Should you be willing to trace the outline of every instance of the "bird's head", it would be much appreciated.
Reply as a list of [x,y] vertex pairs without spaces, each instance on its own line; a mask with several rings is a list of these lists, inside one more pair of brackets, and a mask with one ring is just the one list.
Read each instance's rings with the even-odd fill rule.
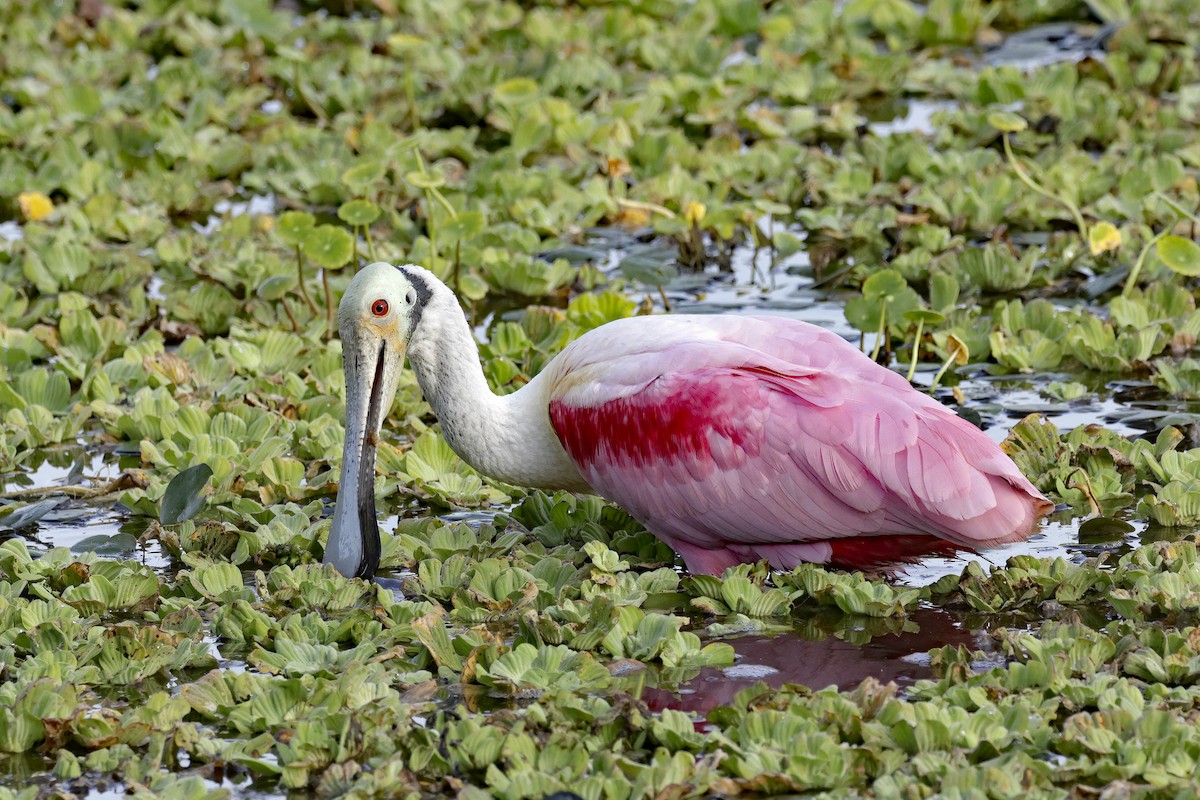
[[371,577],[378,567],[380,543],[374,501],[374,474],[376,445],[382,422],[393,401],[406,351],[431,292],[425,271],[418,267],[374,263],[359,271],[350,282],[340,303],[338,315],[346,383],[345,445],[335,511],[324,559],[345,576]]

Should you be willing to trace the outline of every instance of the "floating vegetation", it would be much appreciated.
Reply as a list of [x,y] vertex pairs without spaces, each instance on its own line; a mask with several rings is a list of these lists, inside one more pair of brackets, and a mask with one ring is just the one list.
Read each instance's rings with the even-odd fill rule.
[[[793,794],[833,797],[1192,797],[1200,758],[1200,623],[1198,361],[1200,17],[1192,0],[936,0],[922,5],[894,0],[660,0],[570,4],[422,0],[273,4],[266,0],[6,3],[0,14],[0,565],[0,798],[82,795],[113,785],[137,798],[253,795],[637,798]],[[991,426],[1043,409],[1090,409],[1111,391],[1136,397],[1123,432],[1034,413],[1013,426],[1004,447],[1089,546],[985,568],[977,560],[916,582],[805,565],[785,574],[746,564],[717,577],[681,575],[674,554],[625,513],[594,498],[529,492],[483,479],[451,452],[406,370],[378,448],[377,500],[386,511],[379,584],[344,579],[320,564],[340,468],[344,386],[333,309],[352,272],[372,260],[420,262],[456,288],[478,333],[486,378],[497,392],[515,391],[575,337],[606,322],[726,291],[739,311],[791,280],[785,311],[828,302],[871,353],[977,418],[976,395],[1001,380],[1028,382],[1044,408],[982,408]],[[801,686],[740,654],[742,636],[827,640],[862,649],[923,632],[921,667],[903,688],[847,673],[837,686]],[[739,675],[765,682],[721,693]]]

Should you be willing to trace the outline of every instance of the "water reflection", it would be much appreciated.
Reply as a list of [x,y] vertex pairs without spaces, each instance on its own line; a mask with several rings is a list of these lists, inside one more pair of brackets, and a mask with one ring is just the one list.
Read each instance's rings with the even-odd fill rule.
[[737,654],[737,661],[731,668],[703,668],[696,677],[677,688],[645,688],[642,697],[654,711],[669,708],[703,714],[718,706],[729,704],[740,690],[761,682],[773,687],[796,683],[816,690],[832,686],[851,689],[869,676],[885,683],[893,681],[902,686],[933,675],[927,653],[931,649],[947,645],[962,645],[974,650],[992,651],[991,637],[983,630],[969,630],[956,615],[938,608],[920,608],[903,621],[861,618],[846,628],[847,618],[839,615],[840,627],[820,618],[799,623],[794,630],[774,635],[748,635],[727,640]]
[[31,524],[15,530],[6,527],[0,518],[0,540],[21,535],[34,553],[56,547],[65,547],[77,552],[95,552],[106,557],[132,558],[154,569],[164,570],[170,566],[170,561],[156,541],[144,545],[138,539],[148,523],[146,518],[133,516],[109,496],[104,505],[98,505],[63,494],[39,491],[65,487],[94,487],[107,485],[117,478],[125,468],[138,465],[137,458],[124,456],[111,450],[91,450],[80,447],[62,447],[47,450],[39,454],[20,471],[0,476],[0,492],[12,495],[9,499],[0,499],[0,504],[19,502],[23,505],[31,500],[47,501],[54,507]]
[[936,126],[933,118],[936,113],[956,110],[961,105],[956,101],[914,99],[906,103],[902,113],[880,120],[870,120],[869,113],[867,128],[869,132],[877,136],[887,136],[911,133],[930,135],[936,131]]
[[985,54],[981,62],[988,66],[1014,66],[1024,71],[1029,71],[1058,62],[1076,62],[1088,57],[1102,57],[1109,39],[1117,26],[1064,22],[1043,25],[1010,34],[998,45]]

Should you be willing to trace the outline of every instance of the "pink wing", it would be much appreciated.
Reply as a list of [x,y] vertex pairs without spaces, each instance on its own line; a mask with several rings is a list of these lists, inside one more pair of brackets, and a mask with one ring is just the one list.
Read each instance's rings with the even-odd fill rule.
[[[692,571],[716,572],[742,561],[766,558],[775,568],[789,568],[802,561],[878,560],[910,550],[931,535],[953,546],[973,547],[1023,539],[1051,507],[999,448],[979,430],[836,336],[806,323],[775,318],[713,318],[661,317],[626,320],[620,330],[580,341],[569,351],[550,403],[550,419],[563,445],[593,489],[618,503],[681,554]],[[872,542],[861,537],[879,537],[879,558],[870,559]]]

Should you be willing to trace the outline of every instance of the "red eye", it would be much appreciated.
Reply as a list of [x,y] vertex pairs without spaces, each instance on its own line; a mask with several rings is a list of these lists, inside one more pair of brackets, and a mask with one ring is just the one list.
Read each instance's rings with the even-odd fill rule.
[[374,316],[381,317],[386,316],[389,310],[389,306],[386,300],[378,299],[372,303],[371,310]]

